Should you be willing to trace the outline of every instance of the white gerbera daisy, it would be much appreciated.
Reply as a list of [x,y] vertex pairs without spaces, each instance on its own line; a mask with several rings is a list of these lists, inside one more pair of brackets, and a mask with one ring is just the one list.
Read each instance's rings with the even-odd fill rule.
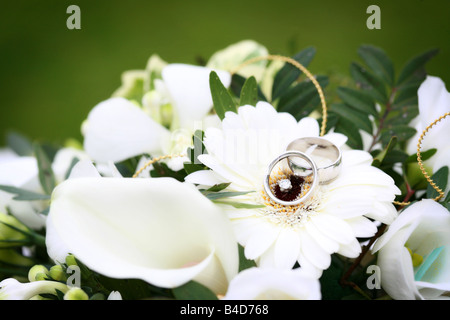
[[[299,205],[283,206],[270,199],[263,188],[263,183],[269,163],[284,151],[289,143],[295,139],[303,137],[318,137],[320,127],[314,118],[305,118],[298,122],[290,114],[277,112],[270,104],[261,101],[255,106],[241,106],[236,113],[228,112],[222,123],[222,129],[213,128],[206,130],[204,143],[208,153],[201,155],[197,158],[210,169],[195,172],[187,177],[186,181],[204,186],[209,186],[226,182],[231,183],[226,190],[250,193],[227,199],[233,201],[257,206],[249,208],[240,208],[227,204],[225,209],[233,224],[238,241],[245,249],[245,256],[256,261],[260,267],[293,268],[297,261],[302,268],[312,271],[317,277],[330,266],[331,254],[338,253],[347,257],[357,257],[361,250],[357,237],[372,237],[378,230],[371,219],[390,224],[398,214],[392,203],[396,194],[400,193],[392,178],[377,168],[371,166],[372,158],[367,152],[356,150],[342,151],[342,167],[339,176],[329,184],[317,186],[312,197]],[[345,145],[346,137],[337,133],[330,133],[322,137],[331,141],[339,147]]]

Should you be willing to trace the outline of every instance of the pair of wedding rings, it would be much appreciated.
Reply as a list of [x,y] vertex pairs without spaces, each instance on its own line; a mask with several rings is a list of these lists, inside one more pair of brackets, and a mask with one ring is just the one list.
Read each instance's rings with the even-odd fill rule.
[[[267,170],[264,182],[264,188],[268,196],[277,203],[288,206],[293,205],[297,205],[304,202],[312,196],[318,184],[327,184],[333,181],[339,175],[342,161],[342,155],[340,149],[330,141],[323,138],[315,137],[306,137],[294,140],[287,146],[286,151],[273,160],[270,164]],[[289,171],[291,176],[299,177],[303,181],[308,181],[310,188],[306,190],[293,200],[286,201],[277,197],[273,190],[273,182],[271,186],[272,173],[275,167],[282,168],[283,172]],[[290,179],[281,179],[276,182],[278,192],[288,192],[293,187]]]

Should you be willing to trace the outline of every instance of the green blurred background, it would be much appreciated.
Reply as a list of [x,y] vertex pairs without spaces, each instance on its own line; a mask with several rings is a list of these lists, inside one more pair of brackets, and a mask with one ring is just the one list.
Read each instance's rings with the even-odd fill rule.
[[[157,52],[167,62],[196,63],[198,57],[208,58],[214,52],[240,40],[253,39],[265,45],[271,53],[289,55],[310,45],[317,47],[317,55],[309,68],[313,73],[349,75],[349,64],[358,59],[357,50],[361,44],[372,44],[383,48],[394,62],[398,71],[411,57],[433,48],[440,48],[440,53],[427,64],[428,73],[441,77],[450,86],[450,0],[404,0],[368,1],[364,0],[344,1],[329,0],[289,1],[285,0],[161,1],[130,0],[124,1],[102,0],[57,0],[35,1],[2,1],[0,17],[0,55],[1,59],[0,90],[0,145],[4,144],[7,130],[18,131],[34,139],[42,139],[60,143],[69,138],[81,139],[80,126],[91,108],[111,95],[120,84],[121,73],[126,70],[144,68],[150,55]],[[370,30],[366,27],[367,7],[376,3],[381,9],[381,30]],[[70,30],[66,28],[67,6],[77,4],[81,10],[81,30]]]

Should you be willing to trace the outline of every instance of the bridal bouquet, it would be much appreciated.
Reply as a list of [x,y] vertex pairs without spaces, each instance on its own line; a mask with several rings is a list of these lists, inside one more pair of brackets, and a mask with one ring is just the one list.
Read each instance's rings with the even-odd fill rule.
[[358,49],[358,57],[350,65],[350,77],[312,74],[315,48],[308,46],[290,58],[270,53],[262,44],[245,40],[218,51],[201,65],[170,63],[153,54],[144,69],[124,72],[121,87],[91,109],[81,126],[83,141],[69,141],[63,145],[31,140],[18,133],[7,135],[8,146],[0,152],[0,299],[75,300],[159,299],[172,300],[229,300],[446,299],[450,297],[450,197],[449,192],[450,138],[450,95],[441,79],[425,72],[426,63],[438,53],[435,49],[405,60],[405,64],[399,69],[381,48],[365,44]]

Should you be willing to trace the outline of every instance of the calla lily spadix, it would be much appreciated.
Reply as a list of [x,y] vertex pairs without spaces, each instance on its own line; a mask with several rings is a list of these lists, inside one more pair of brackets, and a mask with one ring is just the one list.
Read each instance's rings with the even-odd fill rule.
[[[209,84],[209,74],[214,69],[184,64],[170,64],[162,69],[162,79],[158,85],[163,87],[165,98],[172,106],[174,118],[169,129],[151,118],[150,112],[146,112],[144,108],[124,98],[114,97],[100,103],[91,110],[86,121],[83,126],[84,142],[84,148],[93,160],[97,162],[106,162],[110,161],[117,162],[146,153],[154,154],[171,153],[171,132],[179,129],[183,129],[190,133],[183,151],[191,144],[191,137],[195,130],[195,126],[204,126],[213,105]],[[227,71],[215,70],[224,85],[228,87],[231,82],[231,76]]]
[[[400,191],[395,185],[394,180],[382,171],[372,166],[372,156],[366,152],[358,150],[342,151],[342,167],[339,176],[329,184],[319,186],[312,197],[299,205],[291,206],[280,205],[269,199],[263,187],[266,171],[271,161],[283,153],[290,142],[300,137],[314,137],[319,135],[319,125],[314,118],[304,118],[298,121],[290,114],[277,112],[271,105],[265,102],[260,102],[255,106],[243,106],[238,109],[238,113],[227,112],[222,123],[222,129],[208,129],[205,133],[204,144],[208,152],[197,158],[210,169],[195,172],[186,177],[186,181],[202,186],[207,186],[222,183],[231,183],[226,190],[244,192],[248,193],[232,198],[234,202],[255,206],[251,208],[238,208],[223,201],[223,206],[232,222],[239,242],[245,249],[246,258],[255,260],[260,267],[291,268],[298,262],[302,268],[310,271],[318,277],[328,268],[331,262],[331,254],[338,253],[347,257],[357,257],[361,249],[357,237],[372,237],[378,228],[368,218],[388,224],[395,219],[397,212],[392,202]],[[337,133],[328,133],[322,137],[341,147],[345,142],[347,137]]]
[[450,212],[440,204],[431,199],[425,199],[408,206],[389,227],[387,231],[376,241],[372,251],[378,254],[377,264],[380,268],[381,286],[391,297],[397,300],[448,299],[450,297],[440,296],[444,293],[450,291]]
[[160,287],[171,288],[179,286],[191,280],[195,280],[205,285],[218,294],[225,294],[229,282],[238,272],[238,247],[228,220],[223,214],[221,210],[191,185],[179,182],[171,178],[140,179],[124,178],[80,178],[68,180],[57,187],[52,196],[52,203],[47,222],[49,233],[57,236],[47,238],[47,245],[50,253],[53,248],[59,246],[58,239],[82,262],[95,271],[113,278],[138,278]]

